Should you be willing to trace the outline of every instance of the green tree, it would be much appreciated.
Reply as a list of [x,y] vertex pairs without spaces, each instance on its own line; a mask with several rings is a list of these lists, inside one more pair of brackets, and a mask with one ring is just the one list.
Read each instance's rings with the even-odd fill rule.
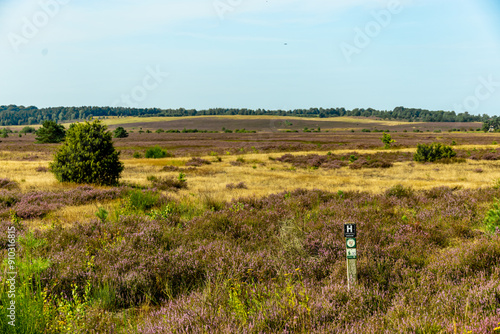
[[122,127],[120,126],[121,127],[117,127],[114,131],[114,137],[117,138],[125,138],[129,136],[128,132]]
[[396,141],[394,140],[393,140],[390,134],[384,133],[382,138],[381,139],[384,144],[384,148],[387,149],[388,149],[392,146],[390,145]]
[[47,120],[43,122],[42,127],[37,130],[36,133],[37,137],[36,138],[37,143],[58,143],[63,141],[65,137],[65,130],[63,126],[59,124],[55,121]]
[[93,122],[77,123],[72,124],[67,132],[66,139],[63,145],[55,155],[54,160],[50,165],[52,171],[60,182],[85,183],[104,185],[116,185],[124,168],[122,163],[119,160],[119,154],[113,146],[111,132],[107,131],[107,126],[97,120]]
[[0,138],[7,138],[8,136],[8,131],[5,129],[1,130],[0,131]]

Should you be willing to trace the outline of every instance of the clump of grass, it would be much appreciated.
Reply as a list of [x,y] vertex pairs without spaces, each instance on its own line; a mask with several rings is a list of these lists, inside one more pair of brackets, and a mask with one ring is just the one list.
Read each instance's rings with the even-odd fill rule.
[[195,157],[195,158],[190,159],[187,163],[186,161],[186,166],[200,167],[204,165],[210,165],[211,163],[211,162],[204,159]]
[[172,172],[179,171],[179,167],[175,166],[167,165],[162,168],[162,171]]
[[147,180],[151,182],[153,187],[158,189],[159,190],[176,190],[183,189],[187,188],[187,181],[185,177],[185,173],[180,172],[178,178],[174,178],[150,176],[147,177]]
[[40,173],[44,173],[49,172],[49,168],[42,166],[38,167],[35,170]]
[[0,189],[4,189],[11,190],[19,188],[19,187],[18,183],[7,178],[0,178]]
[[159,195],[150,191],[133,190],[129,195],[124,201],[124,205],[125,209],[129,209],[131,211],[141,211],[143,212],[149,210],[158,204],[159,199]]
[[247,185],[243,182],[241,182],[236,184],[234,183],[230,183],[226,185],[226,187],[228,190],[239,189],[248,189]]
[[385,193],[386,197],[407,198],[412,196],[414,192],[412,188],[408,187],[404,187],[403,185],[399,184],[388,189]]

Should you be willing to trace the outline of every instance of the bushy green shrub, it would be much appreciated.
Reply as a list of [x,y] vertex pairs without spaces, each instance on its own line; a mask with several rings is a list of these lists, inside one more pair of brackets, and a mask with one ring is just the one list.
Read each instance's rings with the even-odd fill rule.
[[63,145],[55,155],[54,160],[50,165],[52,171],[60,182],[85,183],[104,185],[113,185],[117,184],[121,173],[124,169],[123,165],[119,160],[119,154],[113,146],[111,133],[107,131],[107,127],[97,120],[92,123],[76,123],[72,124],[67,132],[66,140]]
[[117,138],[125,138],[129,136],[128,132],[122,127],[120,126],[121,127],[117,127],[114,131],[114,137]]
[[456,154],[450,146],[447,146],[440,143],[433,143],[431,144],[418,144],[417,151],[414,155],[414,160],[418,162],[434,162],[438,160],[448,158],[452,158],[456,156]]
[[147,158],[160,159],[158,158],[172,157],[172,154],[168,153],[168,152],[157,145],[153,147],[148,149],[145,154],[145,157]]
[[33,127],[29,126],[26,126],[19,132],[24,134],[29,133],[35,133],[36,131],[37,130]]
[[58,143],[63,141],[65,137],[66,133],[65,129],[62,125],[58,124],[54,121],[46,120],[48,121],[44,121],[42,127],[37,130],[36,133],[37,137],[36,138],[37,143]]

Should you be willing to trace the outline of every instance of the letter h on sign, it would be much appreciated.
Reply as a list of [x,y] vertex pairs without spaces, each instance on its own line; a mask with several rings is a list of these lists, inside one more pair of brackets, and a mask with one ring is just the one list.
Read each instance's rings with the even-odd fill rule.
[[356,224],[345,224],[344,227],[344,234],[345,238],[356,238]]

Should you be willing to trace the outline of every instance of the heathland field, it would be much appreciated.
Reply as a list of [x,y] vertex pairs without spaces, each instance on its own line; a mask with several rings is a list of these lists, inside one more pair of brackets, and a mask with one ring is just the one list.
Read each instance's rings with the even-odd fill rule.
[[[127,138],[113,139],[125,167],[118,187],[58,183],[48,166],[60,144],[36,144],[34,134],[19,135],[15,126],[7,138],[0,138],[0,241],[4,260],[0,298],[0,333],[496,333],[500,322],[500,151],[499,134],[479,132],[480,123],[406,123],[357,118],[207,117],[177,118],[116,118],[103,120],[112,130],[121,125],[130,133]],[[358,225],[358,284],[347,290],[345,242],[342,226],[349,221]],[[418,144],[440,143],[453,149],[455,156],[431,162],[414,162]],[[9,325],[9,296],[14,292],[16,327]],[[146,158],[146,150],[158,146],[166,155],[160,159]],[[15,286],[9,284],[9,259],[16,263]],[[381,138],[386,131],[394,141],[384,148]],[[6,251],[15,240],[15,256]],[[16,230],[15,239],[7,232],[14,226]]]

